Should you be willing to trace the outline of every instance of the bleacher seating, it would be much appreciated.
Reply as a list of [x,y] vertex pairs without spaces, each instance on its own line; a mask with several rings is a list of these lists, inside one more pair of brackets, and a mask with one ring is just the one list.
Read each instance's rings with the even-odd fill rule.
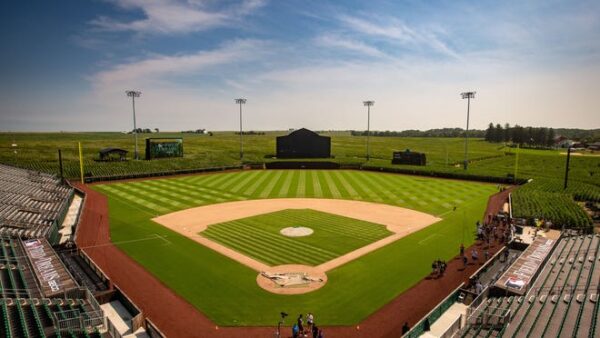
[[0,235],[8,235],[26,238],[36,238],[48,236],[54,224],[60,221],[67,209],[70,199],[74,192],[70,186],[62,184],[60,179],[48,174],[17,168],[0,164]]
[[29,300],[21,299],[0,299],[0,336],[11,337],[44,337],[61,336],[84,337],[101,337],[97,330],[92,330],[91,332],[81,331],[80,332],[65,330],[60,336],[54,325],[52,318],[55,315],[62,316],[69,311],[78,310],[84,313],[91,311],[92,306],[83,299],[66,301],[57,299],[43,299],[36,303]]
[[[600,330],[597,326],[599,306],[597,299],[600,277],[600,265],[599,260],[600,238],[597,234],[584,236],[568,236],[561,239],[552,255],[547,261],[545,267],[524,297],[508,296],[487,299],[475,310],[469,320],[469,327],[463,331],[462,337],[587,337],[600,337]],[[501,326],[482,325],[487,322],[484,318],[505,313],[510,310],[510,324]]]

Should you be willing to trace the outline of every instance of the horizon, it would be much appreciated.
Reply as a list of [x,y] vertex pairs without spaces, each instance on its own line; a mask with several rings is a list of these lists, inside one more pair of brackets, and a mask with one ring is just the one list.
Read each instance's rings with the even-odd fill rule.
[[286,130],[296,125],[315,130],[366,130],[367,112],[361,101],[375,100],[371,113],[371,130],[391,131],[465,128],[467,104],[460,96],[461,91],[477,91],[471,103],[469,130],[485,130],[490,122],[515,125],[590,130],[599,129],[597,83],[600,74],[600,3],[594,1],[473,2],[436,1],[429,3],[381,1],[366,3],[357,0],[348,2],[244,0],[180,0],[164,1],[110,0],[85,1],[67,0],[59,4],[9,2],[0,14],[0,35],[5,43],[0,58],[0,72],[4,79],[0,85],[0,128],[15,132],[60,132],[127,131],[133,129],[131,101],[125,94],[126,89],[143,91],[135,103],[138,127],[171,130],[207,129],[213,131],[238,130],[239,108],[233,100],[241,96],[248,100],[243,108],[244,130]]

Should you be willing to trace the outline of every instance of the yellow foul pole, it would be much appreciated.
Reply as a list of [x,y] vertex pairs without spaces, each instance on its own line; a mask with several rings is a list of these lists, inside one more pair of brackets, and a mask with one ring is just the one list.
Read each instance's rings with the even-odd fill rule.
[[79,147],[79,151],[80,169],[80,173],[81,183],[84,184],[84,173],[82,150],[81,142],[78,142]]

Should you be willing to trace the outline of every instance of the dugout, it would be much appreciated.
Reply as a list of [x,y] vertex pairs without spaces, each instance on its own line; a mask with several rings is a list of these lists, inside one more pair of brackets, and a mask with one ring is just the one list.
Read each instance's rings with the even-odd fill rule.
[[392,164],[400,164],[409,165],[426,166],[426,155],[423,153],[411,152],[409,148],[404,151],[398,152],[393,152]]
[[280,136],[276,138],[276,158],[327,158],[331,157],[331,142],[330,137],[321,136],[314,132],[304,128],[301,128],[285,136]]

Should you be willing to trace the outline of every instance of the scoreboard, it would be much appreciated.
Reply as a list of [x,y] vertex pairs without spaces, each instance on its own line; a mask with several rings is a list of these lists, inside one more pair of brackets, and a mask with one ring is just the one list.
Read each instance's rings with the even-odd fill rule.
[[157,158],[183,157],[183,138],[146,138],[146,160],[149,160]]

